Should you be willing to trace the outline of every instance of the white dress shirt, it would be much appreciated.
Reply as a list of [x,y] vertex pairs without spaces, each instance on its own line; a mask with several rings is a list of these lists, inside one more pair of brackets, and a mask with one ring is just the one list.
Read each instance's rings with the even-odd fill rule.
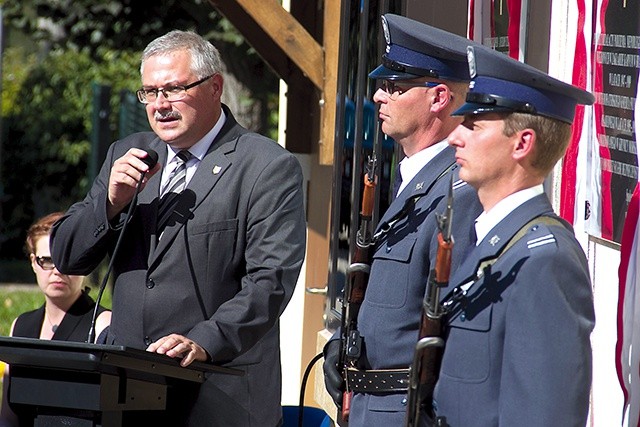
[[402,178],[402,183],[399,188],[397,194],[400,194],[408,184],[420,171],[420,170],[448,146],[448,142],[446,139],[422,150],[409,157],[405,157],[399,164],[400,173]]
[[[211,145],[223,126],[226,120],[226,116],[223,110],[218,120],[212,129],[200,140],[188,149],[192,156],[190,160],[187,162],[186,181],[187,186],[195,172],[199,163],[205,156]],[[176,154],[183,150],[175,149],[167,144],[167,161],[163,168],[161,184],[160,188],[164,188],[168,180],[171,173],[176,166]]]

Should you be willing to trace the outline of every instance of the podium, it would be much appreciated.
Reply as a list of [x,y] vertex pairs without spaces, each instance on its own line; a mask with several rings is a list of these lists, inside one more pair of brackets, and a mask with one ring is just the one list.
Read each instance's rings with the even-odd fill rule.
[[113,427],[121,426],[124,411],[153,410],[162,410],[166,408],[168,387],[188,383],[203,383],[209,373],[243,375],[242,371],[199,362],[195,362],[186,367],[179,366],[180,360],[163,355],[126,347],[62,341],[54,341],[13,337],[0,337],[0,359],[10,365],[11,382],[8,399],[12,404],[25,405],[34,415],[34,426]]

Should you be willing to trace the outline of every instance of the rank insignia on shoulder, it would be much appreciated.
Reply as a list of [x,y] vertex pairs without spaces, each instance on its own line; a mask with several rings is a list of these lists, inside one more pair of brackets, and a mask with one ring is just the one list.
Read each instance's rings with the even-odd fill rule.
[[453,189],[456,190],[463,187],[467,185],[468,184],[464,181],[460,179],[453,183]]
[[549,244],[557,242],[553,234],[546,234],[548,235],[543,236],[527,241],[527,246],[529,249]]

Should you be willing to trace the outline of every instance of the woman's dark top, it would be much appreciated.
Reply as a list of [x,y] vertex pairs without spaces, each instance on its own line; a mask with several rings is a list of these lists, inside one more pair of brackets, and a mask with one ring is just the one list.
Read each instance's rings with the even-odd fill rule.
[[[67,341],[82,342],[86,341],[88,336],[95,305],[94,301],[84,290],[79,297],[66,313],[62,321],[58,326],[51,340],[62,340]],[[13,337],[39,338],[41,329],[45,318],[45,307],[44,305],[37,309],[24,313],[18,316],[15,323],[13,333]],[[100,306],[98,310],[98,315],[108,309]]]

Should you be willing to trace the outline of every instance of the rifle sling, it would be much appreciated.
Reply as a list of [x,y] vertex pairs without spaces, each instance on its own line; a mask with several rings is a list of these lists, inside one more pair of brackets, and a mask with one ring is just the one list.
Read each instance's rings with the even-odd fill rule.
[[[504,254],[529,232],[530,227],[541,224],[550,225],[559,225],[564,226],[560,220],[554,217],[542,215],[531,220],[521,227],[518,231],[499,252],[495,257],[484,260],[479,263],[474,281],[478,280],[487,268],[493,265]],[[462,291],[459,286],[449,292],[446,297],[442,300],[448,311],[451,311],[452,304],[466,293],[466,291]]]
[[548,225],[563,225],[557,218],[546,216],[541,216],[533,219],[528,222],[518,230],[518,231],[509,241],[496,257],[482,261],[479,265],[478,271],[484,271],[488,267],[494,264],[499,258],[519,241],[523,237],[527,234],[531,226],[543,224]]
[[379,231],[375,233],[372,239],[372,243],[375,244],[384,238],[397,222],[398,222],[407,216],[416,204],[418,200],[427,195],[432,190],[436,183],[455,167],[456,161],[446,167],[430,185],[427,190],[415,196],[407,198],[401,210],[386,222],[380,224]]

